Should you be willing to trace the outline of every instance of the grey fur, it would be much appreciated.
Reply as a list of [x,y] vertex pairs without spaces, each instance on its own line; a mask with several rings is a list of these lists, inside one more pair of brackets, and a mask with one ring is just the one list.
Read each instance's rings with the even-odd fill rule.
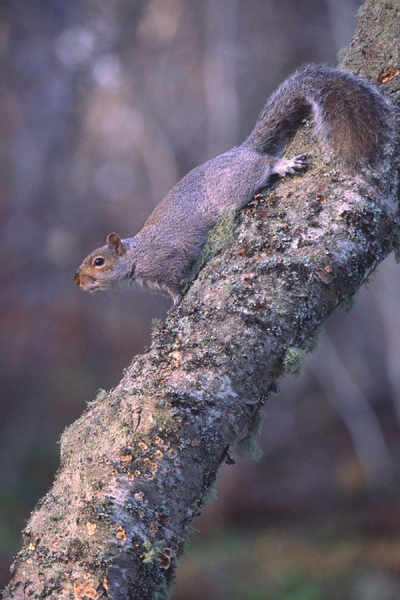
[[179,181],[156,207],[136,236],[122,241],[116,234],[110,234],[107,245],[95,251],[85,259],[74,278],[76,284],[90,292],[139,286],[171,295],[175,305],[180,301],[182,281],[186,278],[210,230],[226,210],[238,210],[247,204],[258,190],[268,184],[272,174],[296,173],[306,168],[305,157],[300,155],[290,160],[280,158],[286,143],[309,115],[314,114],[315,129],[321,143],[340,153],[354,169],[361,165],[379,167],[385,153],[385,147],[392,135],[392,110],[390,105],[374,87],[349,73],[326,66],[306,65],[295,72],[273,93],[264,108],[252,132],[242,145],[218,156],[195,168]]

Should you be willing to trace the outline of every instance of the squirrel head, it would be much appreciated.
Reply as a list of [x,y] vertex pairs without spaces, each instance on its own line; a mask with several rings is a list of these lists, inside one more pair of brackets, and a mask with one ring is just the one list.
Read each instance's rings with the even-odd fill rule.
[[127,249],[120,237],[115,233],[110,233],[107,238],[107,244],[96,250],[86,257],[74,276],[74,283],[86,291],[93,292],[117,289],[121,289],[121,279],[126,276],[126,272],[125,257]]

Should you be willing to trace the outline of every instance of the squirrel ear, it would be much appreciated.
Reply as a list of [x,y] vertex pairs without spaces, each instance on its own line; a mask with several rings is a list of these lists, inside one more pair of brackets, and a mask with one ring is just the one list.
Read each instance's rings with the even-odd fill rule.
[[115,233],[112,233],[108,235],[107,240],[107,244],[109,249],[113,251],[120,256],[122,256],[125,252],[126,251],[123,246],[122,242],[119,236]]

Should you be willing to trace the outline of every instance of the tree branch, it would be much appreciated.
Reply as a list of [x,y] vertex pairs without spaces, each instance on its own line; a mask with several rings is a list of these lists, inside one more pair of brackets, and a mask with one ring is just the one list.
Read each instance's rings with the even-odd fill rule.
[[[199,513],[203,499],[224,459],[230,460],[230,448],[244,437],[282,372],[298,368],[303,355],[313,344],[320,325],[340,303],[348,301],[378,264],[393,248],[398,237],[397,166],[393,148],[393,164],[381,178],[368,181],[360,174],[348,174],[335,157],[326,158],[310,139],[311,127],[299,132],[287,154],[308,153],[314,164],[307,174],[282,181],[267,193],[260,194],[234,220],[234,239],[206,265],[178,308],[154,334],[152,346],[146,354],[136,357],[114,391],[101,393],[79,420],[69,427],[62,437],[60,469],[52,489],[37,506],[24,532],[24,545],[14,564],[13,577],[4,596],[10,598],[110,598],[120,600],[166,597],[192,521]],[[397,67],[396,43],[400,36],[399,6],[370,0],[365,7],[358,30],[344,61],[345,67],[376,79],[385,66]],[[393,97],[399,86],[399,77],[386,85]]]

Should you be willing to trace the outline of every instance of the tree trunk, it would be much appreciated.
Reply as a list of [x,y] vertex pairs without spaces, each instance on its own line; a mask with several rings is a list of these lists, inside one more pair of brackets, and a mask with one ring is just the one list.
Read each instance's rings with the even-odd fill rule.
[[[212,234],[222,248],[203,269],[179,307],[154,334],[152,345],[146,354],[136,357],[114,391],[100,393],[82,417],[67,429],[62,438],[61,465],[53,487],[36,508],[24,532],[24,544],[14,563],[13,577],[4,594],[8,598],[110,598],[118,600],[166,597],[192,521],[199,513],[205,493],[213,483],[222,460],[232,461],[230,449],[240,442],[242,448],[252,450],[261,407],[275,387],[277,378],[284,372],[298,370],[304,353],[313,347],[320,325],[340,303],[347,303],[379,262],[396,246],[398,236],[397,155],[393,149],[393,165],[381,177],[373,180],[347,172],[335,157],[321,156],[321,149],[311,142],[310,128],[303,128],[292,142],[287,155],[305,153],[312,157],[312,167],[306,174],[281,181],[266,193],[260,193],[237,217],[227,219]],[[397,44],[400,37],[400,2],[367,1],[356,35],[344,59],[345,67],[376,82],[385,67],[398,67]],[[380,85],[394,100],[400,77],[390,79]]]

